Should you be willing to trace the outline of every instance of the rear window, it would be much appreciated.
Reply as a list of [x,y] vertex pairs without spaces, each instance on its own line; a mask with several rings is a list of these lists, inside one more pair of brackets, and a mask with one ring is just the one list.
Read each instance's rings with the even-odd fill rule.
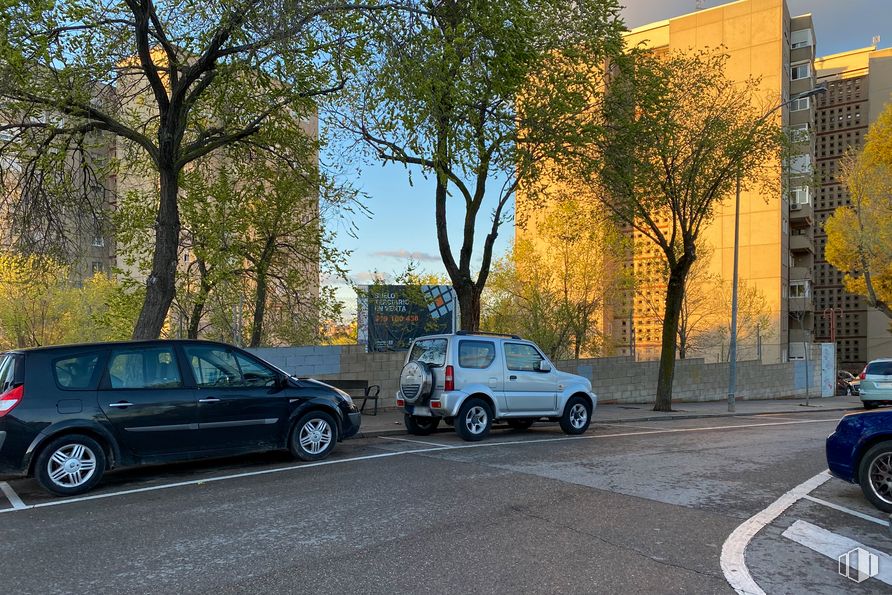
[[463,368],[482,369],[488,368],[495,359],[495,348],[494,343],[486,341],[477,341],[465,340],[459,342],[459,366]]
[[419,361],[434,367],[445,365],[447,342],[445,338],[419,340],[414,343],[410,352],[409,361]]
[[108,366],[109,382],[112,389],[151,389],[180,388],[182,384],[176,358],[172,349],[165,347],[116,350],[112,352]]
[[865,371],[867,375],[875,375],[892,376],[892,361],[888,362],[873,362],[869,363]]
[[85,353],[54,360],[53,365],[53,371],[57,385],[63,389],[76,390],[89,389],[99,358],[99,353]]
[[2,354],[0,357],[0,394],[4,393],[21,382],[21,371],[18,369],[21,365],[21,356],[14,354]]

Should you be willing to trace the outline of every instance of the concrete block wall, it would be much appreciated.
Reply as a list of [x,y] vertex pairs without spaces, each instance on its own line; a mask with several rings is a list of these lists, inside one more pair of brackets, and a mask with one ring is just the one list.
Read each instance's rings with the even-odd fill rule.
[[[363,346],[317,346],[311,347],[258,348],[250,351],[288,372],[300,376],[310,376],[323,380],[339,379],[364,380],[381,387],[381,407],[393,407],[400,373],[406,356],[405,352],[365,353]],[[593,389],[602,403],[652,403],[654,399],[659,365],[657,361],[634,361],[627,357],[613,357],[555,362],[558,369],[591,378]],[[744,399],[805,397],[803,361],[775,364],[763,364],[757,361],[741,361],[737,367],[737,398]],[[729,363],[708,363],[701,359],[677,360],[673,393],[674,399],[681,402],[722,400],[727,398]],[[817,348],[809,364],[810,396],[820,396],[820,352]],[[800,377],[797,388],[796,369],[798,364]]]

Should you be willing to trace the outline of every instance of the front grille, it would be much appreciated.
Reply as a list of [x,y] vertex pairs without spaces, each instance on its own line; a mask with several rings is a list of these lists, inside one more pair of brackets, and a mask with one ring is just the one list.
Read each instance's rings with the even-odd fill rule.
[[411,399],[415,397],[418,393],[420,389],[420,384],[405,384],[400,387],[405,398]]

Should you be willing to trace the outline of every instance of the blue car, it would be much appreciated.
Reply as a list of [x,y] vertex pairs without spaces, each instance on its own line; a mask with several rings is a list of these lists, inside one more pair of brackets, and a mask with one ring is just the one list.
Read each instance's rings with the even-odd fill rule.
[[826,443],[826,453],[829,470],[835,476],[848,482],[859,484],[866,498],[881,511],[892,513],[892,410],[861,412],[849,414],[842,418],[833,434],[828,437]]

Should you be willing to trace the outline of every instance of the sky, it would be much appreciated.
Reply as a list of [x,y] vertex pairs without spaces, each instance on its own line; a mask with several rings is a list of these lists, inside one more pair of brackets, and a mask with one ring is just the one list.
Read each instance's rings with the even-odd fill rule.
[[[368,195],[367,206],[370,214],[353,216],[356,238],[340,229],[335,243],[338,248],[352,251],[348,266],[352,280],[358,284],[368,283],[376,272],[386,276],[403,271],[410,257],[427,272],[445,274],[438,252],[434,214],[433,183],[414,171],[410,179],[409,172],[401,165],[384,166],[364,164],[354,184]],[[870,45],[873,36],[881,36],[880,48],[892,46],[892,0],[787,0],[791,16],[812,12],[816,35],[818,57]],[[622,15],[629,28],[692,12],[696,9],[696,0],[626,0]],[[461,233],[464,203],[457,197],[447,205],[450,232]],[[513,223],[502,225],[495,251],[496,257],[504,254],[513,239]],[[355,309],[355,293],[343,283],[332,283],[351,314]],[[480,229],[487,228],[492,205],[485,205],[481,213]],[[479,263],[481,246],[485,233],[478,233],[475,262]],[[723,0],[705,0],[704,5],[709,8],[729,3]],[[452,244],[457,254],[459,245]]]

